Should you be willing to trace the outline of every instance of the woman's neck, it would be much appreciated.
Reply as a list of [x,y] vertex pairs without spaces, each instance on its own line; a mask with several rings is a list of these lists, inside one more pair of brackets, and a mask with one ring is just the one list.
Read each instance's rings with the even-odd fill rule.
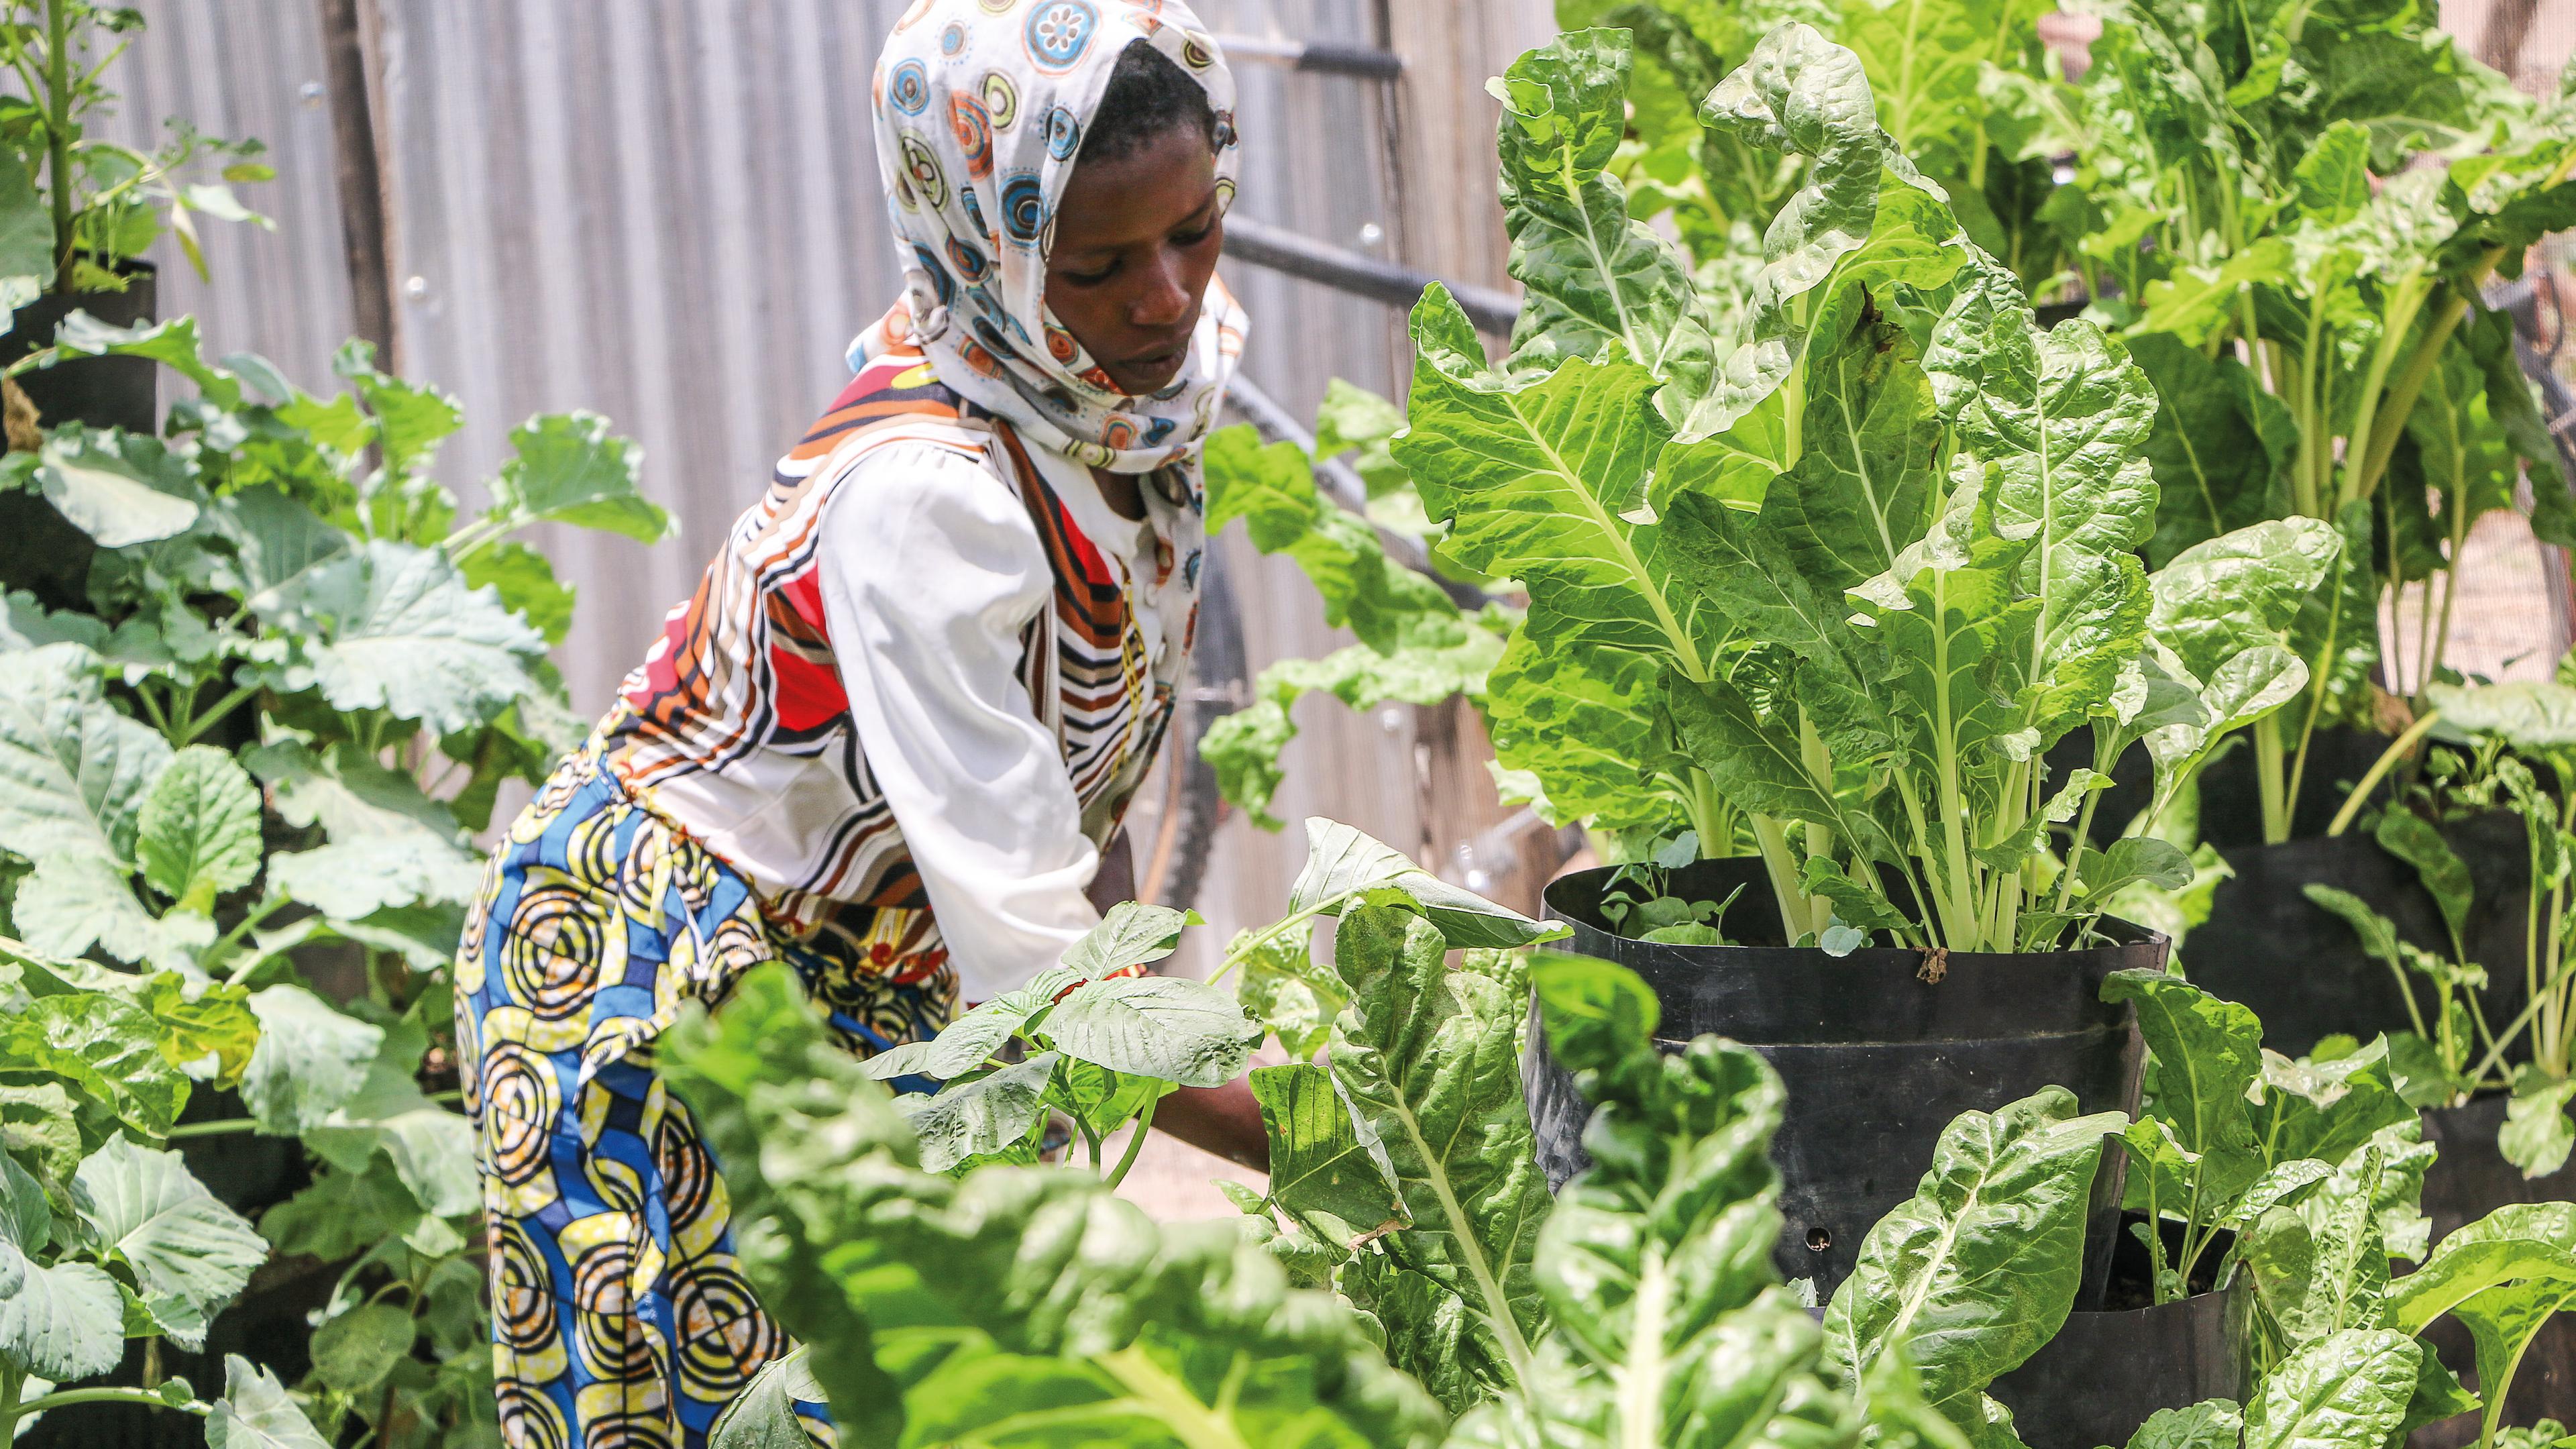
[[1090,470],[1108,507],[1120,517],[1132,522],[1142,522],[1147,515],[1140,484],[1140,474],[1118,473],[1094,467]]

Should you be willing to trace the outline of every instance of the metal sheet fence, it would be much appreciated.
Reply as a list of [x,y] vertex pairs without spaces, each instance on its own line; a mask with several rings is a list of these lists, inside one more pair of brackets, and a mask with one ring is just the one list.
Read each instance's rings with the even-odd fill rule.
[[[576,626],[558,657],[578,706],[601,708],[738,511],[759,496],[771,462],[840,386],[846,342],[895,298],[898,279],[866,116],[868,67],[902,0],[381,0],[383,109],[402,368],[457,394],[470,421],[442,458],[440,476],[472,499],[505,450],[508,430],[535,412],[588,407],[642,443],[646,489],[681,519],[682,538],[654,549],[563,529],[537,539],[581,592]],[[318,386],[352,318],[316,9],[311,0],[146,0],[151,30],[116,80],[127,97],[116,128],[143,137],[170,114],[269,142],[282,180],[247,198],[278,221],[274,233],[227,228],[210,235],[211,285],[165,257],[164,312],[196,312],[217,349],[257,351]],[[1380,245],[1397,228],[1387,176],[1391,89],[1382,82],[1242,66],[1243,214],[1344,246]],[[1310,411],[1335,372],[1382,391],[1396,388],[1401,318],[1381,305],[1229,264],[1255,320],[1246,371],[1296,412]],[[1408,846],[1421,837],[1411,714],[1361,720],[1319,701],[1279,810],[1343,817]],[[1254,557],[1236,538],[1219,555],[1237,586],[1251,665],[1336,646],[1292,566]],[[1376,45],[1375,0],[1200,0],[1201,16],[1223,33]],[[1219,922],[1248,920],[1283,891],[1297,845],[1229,826],[1203,902]],[[1519,30],[1533,28],[1544,6],[1513,4]]]

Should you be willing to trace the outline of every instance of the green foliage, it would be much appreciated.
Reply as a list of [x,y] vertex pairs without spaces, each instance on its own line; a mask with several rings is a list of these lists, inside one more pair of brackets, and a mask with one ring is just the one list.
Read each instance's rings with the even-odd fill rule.
[[[1393,704],[1434,705],[1458,695],[1479,699],[1511,623],[1499,606],[1468,616],[1436,580],[1389,559],[1377,529],[1423,540],[1432,536],[1407,471],[1391,457],[1389,440],[1405,419],[1392,403],[1335,378],[1319,413],[1313,458],[1290,442],[1262,445],[1248,425],[1224,429],[1210,437],[1204,456],[1211,533],[1240,517],[1255,548],[1266,554],[1284,554],[1296,562],[1321,595],[1327,625],[1349,628],[1361,641],[1320,659],[1285,659],[1267,666],[1255,681],[1250,705],[1209,724],[1199,752],[1216,772],[1221,792],[1265,829],[1282,828],[1269,807],[1285,776],[1280,757],[1298,733],[1291,714],[1302,696],[1326,692],[1358,712]],[[1352,450],[1369,496],[1366,519],[1327,502],[1312,479],[1315,464]]]
[[2085,1221],[2104,1137],[2124,1125],[2119,1113],[2077,1116],[2073,1094],[2054,1086],[1992,1113],[1966,1112],[1945,1128],[1917,1193],[1870,1229],[1849,1278],[1837,1289],[1824,1321],[1826,1356],[1846,1381],[1863,1381],[1889,1347],[1910,1342],[1929,1405],[1974,1440],[2010,1417],[1983,1392],[1994,1378],[2018,1366],[2055,1334],[2070,1310],[2083,1269]]
[[274,179],[261,142],[216,140],[176,117],[166,123],[170,137],[155,151],[138,150],[101,135],[118,99],[104,78],[145,26],[138,10],[84,0],[13,0],[0,15],[0,64],[14,77],[14,93],[0,107],[0,305],[14,310],[41,292],[123,291],[130,268],[165,232],[176,239],[201,281],[207,278],[197,219],[273,225],[240,205],[231,186]]
[[[253,357],[208,363],[190,318],[126,332],[77,316],[26,368],[81,354],[145,357],[196,384],[159,439],[65,425],[0,464],[0,486],[32,491],[95,546],[77,580],[4,578],[11,626],[0,637],[0,860],[17,878],[0,940],[0,1168],[49,1214],[19,1213],[0,1285],[0,1426],[52,1410],[46,1395],[115,1367],[129,1338],[165,1337],[190,1348],[273,1250],[337,1263],[341,1276],[319,1319],[315,1374],[297,1394],[237,1359],[225,1399],[203,1403],[177,1383],[125,1392],[207,1417],[209,1443],[314,1449],[353,1430],[459,1444],[489,1433],[494,1416],[474,1244],[481,1207],[471,1127],[453,1104],[452,996],[443,977],[481,870],[459,816],[482,817],[503,778],[542,779],[561,741],[545,731],[566,713],[539,626],[469,569],[478,557],[505,558],[507,594],[539,599],[558,634],[571,602],[534,552],[500,540],[539,518],[598,524],[656,537],[667,521],[634,492],[633,454],[591,417],[539,419],[523,429],[496,507],[456,530],[453,500],[426,470],[461,416],[441,394],[376,373],[362,346],[341,355],[342,393],[309,396]],[[165,1142],[240,1132],[296,1137],[317,1161],[315,1184],[265,1215],[265,1236],[209,1196]],[[309,989],[302,953],[324,945],[364,965],[362,994],[336,1003]],[[180,1123],[199,1086],[239,1090],[249,1115]]]
[[1271,1256],[1222,1223],[1159,1228],[1089,1175],[1035,1167],[987,1166],[956,1180],[919,1171],[911,1134],[883,1091],[835,1049],[785,968],[772,967],[748,977],[717,1019],[689,1019],[669,1035],[665,1066],[727,1157],[734,1204],[746,1268],[771,1309],[807,1347],[770,1368],[718,1429],[719,1444],[795,1443],[794,1401],[826,1396],[843,1431],[883,1442],[969,1441],[1014,1430],[1036,1443],[1430,1445],[1441,1421],[1420,1390],[1389,1369],[1352,1312],[1325,1295],[1291,1288]]

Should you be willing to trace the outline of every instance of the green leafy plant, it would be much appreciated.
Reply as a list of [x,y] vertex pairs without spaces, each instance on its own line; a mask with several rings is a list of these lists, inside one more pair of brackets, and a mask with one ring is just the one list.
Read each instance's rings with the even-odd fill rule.
[[[572,596],[511,532],[546,517],[659,538],[668,519],[636,493],[633,450],[586,414],[537,419],[518,431],[489,509],[463,526],[430,464],[462,417],[443,394],[378,373],[361,346],[341,354],[342,392],[308,395],[254,357],[207,363],[190,318],[126,332],[75,314],[33,368],[78,355],[143,356],[194,384],[159,438],[67,425],[0,461],[0,489],[23,491],[89,547],[8,583],[0,640],[0,855],[9,985],[0,995],[0,1111],[10,1167],[54,1195],[49,1238],[20,1218],[22,1253],[94,1291],[44,1300],[0,1284],[0,1316],[80,1355],[0,1343],[0,1383],[35,1413],[28,1377],[76,1381],[115,1367],[126,1335],[200,1346],[208,1318],[273,1247],[337,1267],[300,1401],[329,1436],[360,1422],[388,1445],[486,1433],[495,1415],[476,1253],[481,1203],[470,1127],[459,1111],[448,968],[481,867],[465,830],[484,826],[505,780],[540,780],[577,732],[544,651],[568,622]],[[221,1273],[99,1246],[76,1191],[89,1161],[150,1165],[178,1217],[222,1238]],[[314,1184],[262,1214],[259,1236],[202,1193],[186,1194],[166,1145],[215,1147],[240,1132],[298,1139],[316,1162]],[[244,1366],[231,1388],[245,1422],[289,1405],[275,1380]],[[141,1389],[69,1384],[52,1403],[166,1392],[149,1360]],[[237,1091],[243,1111],[178,1120],[193,1088]],[[306,1444],[275,1426],[226,1431]],[[170,1387],[173,1405],[219,1412]]]
[[[2249,1396],[2160,1413],[2139,1428],[2131,1447],[2327,1444],[2367,1449],[2481,1405],[2416,1336],[2447,1312],[2471,1330],[2485,1393],[2481,1446],[2507,1441],[2500,1410],[2524,1351],[2549,1316],[2576,1302],[2576,1221],[2566,1204],[2506,1207],[2432,1245],[2416,1203],[2432,1154],[2413,1110],[2397,1094],[2384,1041],[2299,1063],[2259,1049],[2260,1025],[2246,1010],[2160,971],[2128,970],[2112,976],[2105,997],[2133,1002],[2153,1056],[2146,1113],[2076,1118],[2071,1098],[2055,1087],[1991,1114],[1967,1112],[1947,1128],[1917,1194],[1874,1226],[1824,1319],[1829,1358],[1848,1381],[1906,1331],[1937,1323],[1912,1339],[1923,1399],[1970,1442],[2012,1444],[2010,1415],[1984,1391],[2053,1338],[2073,1303],[2085,1258],[2085,1214],[2106,1133],[2118,1134],[2128,1155],[2127,1196],[2153,1260],[2157,1302],[2179,1300],[2211,1254],[2209,1280],[2238,1294],[2247,1333]],[[2181,1256],[2168,1256],[2158,1224],[2183,1229]],[[2421,1261],[2415,1273],[2391,1275],[2396,1259]]]
[[[2116,972],[2104,985],[2104,998],[2132,1003],[2151,1056],[2146,1088],[2149,1106],[2122,1134],[2129,1161],[2124,1205],[2148,1219],[2134,1226],[2151,1259],[2155,1302],[2173,1302],[2188,1295],[2208,1255],[2232,1239],[2211,1276],[2224,1282],[2257,1247],[2261,1227],[2275,1208],[2291,1211],[2332,1179],[2370,1175],[2371,1189],[2322,1200],[2353,1198],[2370,1205],[2372,1243],[2382,1246],[2377,1270],[2384,1278],[2389,1254],[2420,1259],[2430,1226],[2414,1208],[2431,1155],[2414,1108],[2402,1097],[2388,1042],[2353,1045],[2299,1063],[2260,1046],[2263,1028],[2253,1012],[2161,971]],[[2169,1254],[2163,1225],[2180,1229],[2180,1250]],[[2340,1240],[2357,1253],[2360,1237],[2348,1231]]]
[[[1460,561],[1527,586],[1531,609],[1488,678],[1486,709],[1502,766],[1528,773],[1557,817],[1692,832],[1706,850],[1748,835],[1760,846],[1790,939],[1850,947],[1875,936],[1955,950],[2046,948],[2137,881],[2182,890],[2195,874],[2182,850],[2146,831],[2088,855],[2089,801],[2120,752],[2143,736],[2184,762],[2298,689],[2247,684],[2251,650],[2298,670],[2275,640],[2293,606],[2236,629],[2216,628],[2180,587],[2165,610],[2132,552],[2148,537],[2157,491],[2139,451],[2154,417],[2154,393],[2117,344],[2081,322],[2039,333],[2018,282],[1963,237],[1947,204],[1878,125],[1860,60],[1805,28],[1775,30],[1701,108],[1703,123],[1787,160],[1801,184],[1768,238],[1746,340],[1714,371],[1685,366],[1692,283],[1651,232],[1630,225],[1613,260],[1526,277],[1551,321],[1495,368],[1438,289],[1418,308],[1410,429],[1393,444]],[[1543,110],[1569,150],[1555,172],[1520,185],[1515,206],[1566,215],[1618,141],[1627,36],[1592,30],[1522,58],[1509,85],[1513,126],[1535,134]],[[2228,539],[2244,583],[2296,599],[2300,560],[2336,545],[2264,533]],[[2057,738],[2088,725],[2101,737],[2098,767],[2052,783],[2042,757]],[[2074,858],[2056,860],[2049,831],[2074,820]]]
[[[1248,425],[1213,434],[1205,451],[1208,527],[1213,534],[1240,518],[1253,545],[1265,554],[1284,554],[1297,563],[1321,596],[1327,624],[1349,628],[1361,641],[1319,659],[1287,659],[1268,665],[1254,681],[1251,704],[1210,724],[1199,745],[1225,797],[1268,830],[1282,827],[1268,808],[1284,776],[1279,757],[1298,733],[1291,713],[1304,695],[1323,692],[1362,712],[1393,704],[1434,705],[1457,695],[1478,698],[1511,624],[1509,611],[1496,604],[1470,616],[1435,579],[1390,560],[1375,531],[1380,527],[1430,541],[1438,532],[1425,520],[1419,496],[1388,445],[1404,417],[1392,404],[1336,378],[1319,415],[1313,456],[1288,441],[1263,446]],[[1314,482],[1314,464],[1350,452],[1371,495],[1366,519],[1325,500]]]
[[1198,915],[1129,902],[1116,907],[1055,968],[959,1017],[931,1041],[906,1044],[867,1060],[862,1071],[879,1081],[920,1075],[940,1079],[937,1091],[898,1096],[895,1105],[914,1130],[923,1168],[960,1175],[988,1162],[1038,1162],[1051,1112],[1069,1118],[1098,1170],[1103,1140],[1131,1121],[1137,1126],[1126,1153],[1105,1176],[1114,1188],[1132,1165],[1158,1103],[1174,1086],[1212,1087],[1239,1076],[1260,1033],[1226,991],[1187,979],[1122,974],[1169,955]]
[[[2503,1154],[2532,1177],[2559,1170],[2576,1144],[2570,1057],[2575,1054],[2576,928],[2568,891],[2571,846],[2576,846],[2576,694],[2562,661],[2559,680],[2467,685],[2436,683],[2426,693],[2431,708],[2414,731],[2446,742],[2428,756],[2414,786],[2380,812],[2371,830],[2378,845],[2411,868],[2435,902],[2444,928],[2443,941],[2430,947],[2405,938],[2388,918],[2350,893],[2310,885],[2309,898],[2350,925],[2363,951],[2392,970],[2405,997],[2414,1030],[2391,1041],[2403,1065],[2401,1089],[2420,1106],[2455,1105],[2488,1091],[2514,1094],[2497,1142]],[[2524,821],[2531,884],[2520,964],[2469,960],[2464,929],[2476,899],[2474,873],[2443,836],[2441,824],[2489,808],[2510,809]],[[2487,1002],[2498,972],[2518,977],[2526,1005],[2499,1026]]]
[[241,205],[230,186],[274,179],[259,141],[219,141],[176,119],[159,150],[143,152],[91,133],[117,100],[104,76],[145,27],[138,10],[80,0],[12,0],[0,18],[0,60],[23,94],[0,100],[0,303],[19,307],[41,293],[124,291],[128,267],[166,233],[175,237],[200,277],[207,275],[196,218],[271,225]]

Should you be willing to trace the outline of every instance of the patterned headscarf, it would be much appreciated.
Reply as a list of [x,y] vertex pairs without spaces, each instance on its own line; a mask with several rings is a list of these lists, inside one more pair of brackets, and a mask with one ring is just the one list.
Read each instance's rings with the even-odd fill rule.
[[1216,187],[1221,211],[1235,194],[1234,85],[1218,48],[1183,0],[916,0],[882,49],[872,87],[878,151],[894,231],[907,256],[905,301],[853,345],[853,363],[909,343],[923,348],[944,384],[1013,424],[1029,441],[1110,471],[1139,473],[1188,459],[1211,427],[1242,346],[1246,317],[1221,286],[1211,281],[1189,355],[1172,384],[1148,397],[1126,397],[1045,306],[1046,267],[1059,202],[1118,58],[1132,40],[1145,38],[1203,86],[1217,119]]

